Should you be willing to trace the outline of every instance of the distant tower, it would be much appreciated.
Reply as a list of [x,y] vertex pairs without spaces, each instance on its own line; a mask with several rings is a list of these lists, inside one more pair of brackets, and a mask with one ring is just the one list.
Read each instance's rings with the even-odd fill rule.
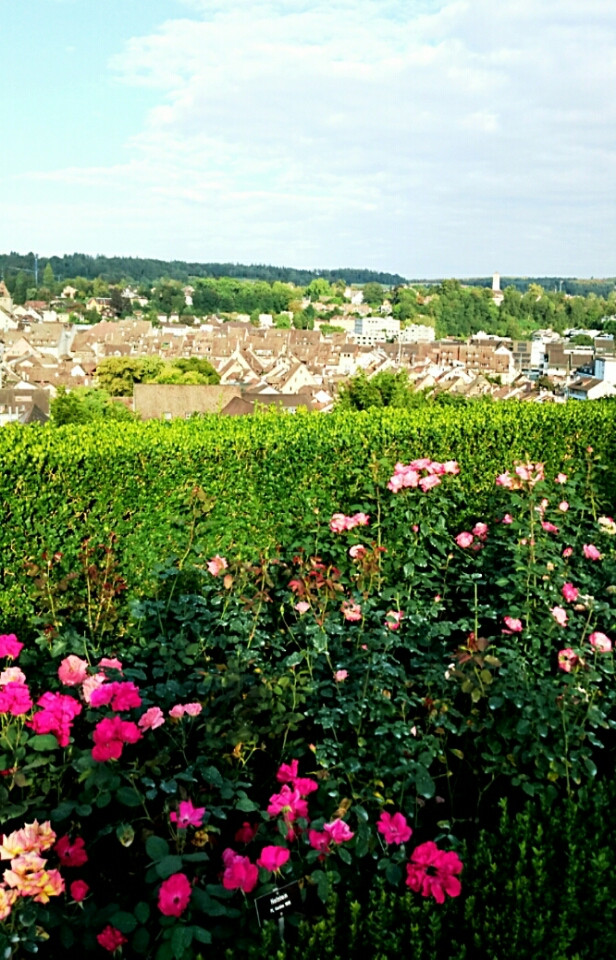
[[0,280],[0,308],[3,308],[11,312],[13,308],[13,302],[10,294],[3,280]]
[[492,285],[492,295],[491,293],[492,301],[499,307],[504,300],[504,295],[501,290],[500,285],[500,275],[497,271],[493,274]]
[[493,274],[492,285],[492,292],[500,292],[500,275],[497,271]]

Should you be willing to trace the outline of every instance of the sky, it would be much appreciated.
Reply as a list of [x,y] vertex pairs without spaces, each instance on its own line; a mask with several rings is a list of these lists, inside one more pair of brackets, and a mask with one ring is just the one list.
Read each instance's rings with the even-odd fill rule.
[[75,252],[217,262],[260,263],[316,269],[349,266],[391,271],[413,278],[503,276],[616,276],[616,4],[611,0],[113,0],[0,0],[0,131],[0,253],[36,251],[41,257]]

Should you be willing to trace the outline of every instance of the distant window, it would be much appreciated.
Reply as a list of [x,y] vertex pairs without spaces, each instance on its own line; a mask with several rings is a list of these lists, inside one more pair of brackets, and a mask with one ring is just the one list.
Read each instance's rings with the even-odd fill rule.
[[172,418],[172,413],[170,412],[164,412],[163,415],[162,414],[164,420],[171,420]]

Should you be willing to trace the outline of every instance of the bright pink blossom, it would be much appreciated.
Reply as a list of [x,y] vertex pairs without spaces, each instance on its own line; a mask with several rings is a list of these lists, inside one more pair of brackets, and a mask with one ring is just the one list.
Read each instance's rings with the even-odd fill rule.
[[169,715],[173,718],[178,719],[184,716],[184,714],[195,717],[200,714],[202,710],[202,704],[195,702],[185,704],[177,704],[169,710]]
[[350,829],[347,823],[340,819],[336,819],[330,823],[325,824],[323,828],[324,832],[328,835],[335,844],[339,844],[352,839],[355,834]]
[[127,938],[116,928],[112,927],[111,925],[107,925],[102,932],[98,934],[96,938],[99,944],[110,953],[114,953],[118,949],[124,944],[128,942]]
[[107,679],[106,674],[102,673],[98,673],[86,677],[81,686],[81,691],[84,701],[89,704],[94,691],[103,685]]
[[125,711],[135,707],[140,707],[142,702],[138,687],[132,682],[115,681],[105,684],[92,691],[90,698],[90,705],[94,707],[106,705],[110,705],[113,710],[119,712]]
[[58,693],[45,692],[37,702],[37,706],[42,708],[40,712],[35,713],[31,721],[27,723],[37,734],[46,734],[53,733],[56,737],[60,747],[68,746],[73,719],[82,711],[82,705],[71,696]]
[[202,808],[194,807],[190,799],[188,800],[179,802],[177,813],[174,811],[170,813],[170,821],[177,824],[178,829],[187,829],[188,826],[200,827],[202,825],[205,813],[205,807]]
[[85,679],[88,673],[88,662],[85,660],[75,655],[70,655],[62,660],[57,672],[61,683],[68,686],[75,686],[81,684]]
[[226,849],[223,854],[223,861],[225,865],[222,882],[224,888],[228,890],[240,889],[247,894],[252,891],[258,882],[258,867],[250,861],[248,857],[239,855],[230,849]]
[[407,842],[410,838],[413,832],[404,815],[398,812],[393,815],[385,811],[383,811],[377,824],[377,831],[382,834],[387,844],[401,844]]
[[346,524],[347,518],[343,513],[337,513],[332,515],[330,522],[330,531],[337,533],[345,531],[347,528]]
[[226,559],[220,555],[216,555],[208,561],[207,566],[208,571],[212,576],[217,577],[226,569],[228,568],[228,563]]
[[24,715],[30,711],[33,705],[28,686],[21,682],[12,681],[5,684],[0,690],[0,714],[8,713],[14,716]]
[[278,872],[288,861],[290,857],[290,851],[285,847],[275,845],[271,845],[263,848],[260,856],[257,860],[257,865],[271,872]]
[[163,915],[178,917],[185,911],[189,903],[191,895],[191,885],[187,876],[183,873],[177,873],[168,877],[161,885],[158,897],[158,908]]
[[85,849],[85,840],[81,837],[77,837],[71,842],[70,838],[67,834],[58,839],[54,847],[62,867],[76,867],[81,866],[89,860]]
[[594,647],[597,652],[604,653],[610,652],[612,649],[612,641],[608,636],[601,632],[596,631],[589,635],[589,642]]
[[437,486],[441,484],[440,478],[436,475],[432,474],[427,476],[422,477],[419,481],[419,487],[423,492],[427,492]]
[[292,783],[294,789],[299,793],[303,799],[313,792],[317,791],[319,787],[318,782],[311,778],[305,777],[295,777]]
[[327,833],[318,831],[311,828],[308,832],[308,837],[309,843],[312,848],[321,852],[326,854],[329,850],[330,842],[330,837]]
[[347,679],[348,675],[348,671],[344,669],[340,669],[334,672],[334,680],[337,682],[342,682]]
[[7,657],[11,659],[17,659],[23,647],[23,643],[19,642],[15,634],[11,634],[7,635],[0,635],[0,657]]
[[344,619],[350,622],[355,622],[360,621],[362,617],[361,608],[360,604],[345,600],[342,604],[341,609]]
[[483,541],[486,540],[489,528],[487,523],[483,522],[477,522],[471,531],[474,536]]
[[156,729],[165,723],[165,720],[163,712],[157,705],[152,707],[148,708],[138,721],[138,726],[141,730]]
[[564,598],[567,602],[575,602],[579,594],[579,590],[571,583],[567,582],[563,586],[561,591]]
[[291,822],[299,818],[306,818],[308,814],[308,806],[306,801],[295,787],[289,787],[288,784],[284,784],[280,792],[271,796],[267,811],[270,816],[276,816],[282,813],[286,822]]
[[298,775],[299,760],[293,759],[290,764],[281,764],[276,775],[276,779],[281,783],[286,783],[294,781]]
[[567,613],[565,609],[559,606],[554,606],[550,611],[553,617],[558,624],[563,627],[567,626],[568,618]]
[[518,633],[523,631],[523,625],[520,619],[509,616],[504,616],[504,622],[509,632],[514,633]]
[[461,871],[463,866],[457,854],[439,850],[434,842],[429,841],[418,846],[414,851],[407,866],[407,876],[406,883],[414,892],[421,893],[423,897],[433,896],[438,903],[443,903],[446,895],[457,897],[461,891],[460,881],[457,876]]
[[473,534],[467,531],[463,531],[455,537],[455,541],[460,548],[464,549],[470,547],[474,540]]
[[558,665],[560,669],[568,673],[579,664],[580,660],[579,656],[575,652],[572,648],[564,648],[558,652]]
[[585,558],[589,559],[594,561],[602,559],[602,555],[598,549],[594,544],[583,544],[583,551]]
[[95,761],[102,762],[112,759],[119,759],[122,753],[124,744],[137,742],[143,735],[135,723],[123,720],[117,716],[103,718],[98,724],[93,733],[93,738],[95,745],[92,751],[92,756]]
[[514,518],[508,513],[503,516],[501,523],[508,525],[514,523]]
[[74,880],[70,886],[70,894],[74,902],[82,902],[86,897],[90,889],[87,883],[82,880]]

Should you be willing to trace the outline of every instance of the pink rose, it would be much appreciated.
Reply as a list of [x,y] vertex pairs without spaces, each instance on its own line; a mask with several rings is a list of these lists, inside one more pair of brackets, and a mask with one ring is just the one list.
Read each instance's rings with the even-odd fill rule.
[[472,530],[472,534],[482,541],[486,539],[489,528],[487,523],[483,522],[479,522],[475,524]]
[[23,647],[23,643],[19,642],[14,634],[10,634],[8,635],[0,635],[0,657],[7,657],[11,659],[17,659],[21,650]]
[[565,609],[559,606],[555,606],[551,609],[551,613],[555,620],[560,626],[565,627],[568,621],[568,617]]
[[564,559],[569,558],[573,553],[573,548],[571,547],[567,547],[563,550],[562,555]]
[[301,615],[307,612],[310,608],[310,604],[305,601],[299,601],[295,606],[295,610]]
[[206,565],[209,573],[214,577],[218,577],[224,570],[228,568],[228,564],[227,560],[219,555],[215,555]]
[[506,524],[510,524],[514,522],[514,518],[509,514],[508,513],[503,516],[501,523]]
[[63,659],[57,671],[60,682],[65,685],[74,686],[81,684],[85,679],[88,672],[88,662],[75,655],[71,655]]
[[386,625],[390,630],[395,631],[399,629],[401,621],[404,617],[404,611],[398,610],[389,610],[386,615]]
[[112,927],[111,925],[107,925],[102,932],[98,934],[96,938],[99,944],[110,953],[114,953],[118,949],[124,944],[128,942],[127,938],[116,928]]
[[470,547],[474,539],[473,534],[467,531],[465,531],[460,533],[456,536],[455,541],[460,548],[464,549]]
[[541,521],[541,526],[546,532],[554,534],[558,534],[559,528],[552,523],[547,521]]
[[563,500],[559,503],[558,508],[561,512],[567,512],[569,508],[569,504],[568,502]]
[[170,821],[177,824],[178,829],[186,830],[188,826],[200,827],[202,825],[205,813],[205,808],[194,807],[190,799],[185,801],[180,801],[178,807],[178,812],[174,811],[170,813]]
[[347,823],[341,819],[337,819],[329,823],[325,824],[323,828],[324,831],[334,843],[338,844],[352,839],[354,834],[350,829]]
[[399,813],[391,814],[385,811],[383,811],[377,824],[377,831],[382,834],[387,844],[401,844],[407,842],[410,838],[412,834],[412,830],[403,814]]
[[345,680],[348,676],[348,671],[344,669],[340,669],[334,672],[334,680],[337,682],[341,682]]
[[70,893],[74,902],[83,902],[89,891],[89,886],[84,880],[74,880],[70,886]]
[[596,546],[592,544],[583,544],[583,551],[585,558],[595,561],[599,560],[603,557],[600,552]]
[[575,602],[579,594],[579,590],[571,583],[567,582],[563,586],[561,591],[564,598],[567,602]]
[[349,550],[349,555],[352,559],[356,559],[361,560],[366,554],[367,550],[365,546],[360,544],[357,544],[352,546]]
[[344,514],[336,513],[332,517],[330,521],[330,529],[332,532],[339,533],[345,531],[347,528],[347,518]]
[[559,473],[555,478],[555,482],[559,484],[563,484],[567,482],[567,475],[563,473]]
[[191,884],[186,875],[182,873],[177,873],[168,877],[161,885],[158,898],[158,908],[163,915],[178,917],[184,912],[188,905],[191,895]]
[[558,652],[558,665],[560,669],[568,673],[570,673],[574,667],[578,665],[579,661],[579,657],[572,648],[564,648]]
[[509,632],[513,633],[517,633],[522,632],[523,628],[522,623],[520,619],[509,616],[504,616],[504,622]]
[[595,631],[589,637],[590,644],[594,647],[597,652],[604,653],[610,652],[612,649],[612,642],[608,636],[601,632]]
[[228,890],[240,889],[246,893],[251,892],[257,884],[258,880],[258,868],[250,861],[248,857],[238,855],[233,851],[228,848],[223,852],[223,861],[225,864],[225,869],[223,873],[223,887]]
[[270,872],[278,872],[288,861],[290,857],[290,851],[284,847],[275,845],[271,845],[263,848],[260,856],[257,860],[257,865],[265,869]]
[[359,604],[349,601],[343,601],[341,609],[344,619],[350,622],[355,622],[360,621],[362,617],[361,608]]
[[161,709],[156,706],[148,708],[138,721],[138,725],[141,730],[156,729],[165,723],[164,715]]

